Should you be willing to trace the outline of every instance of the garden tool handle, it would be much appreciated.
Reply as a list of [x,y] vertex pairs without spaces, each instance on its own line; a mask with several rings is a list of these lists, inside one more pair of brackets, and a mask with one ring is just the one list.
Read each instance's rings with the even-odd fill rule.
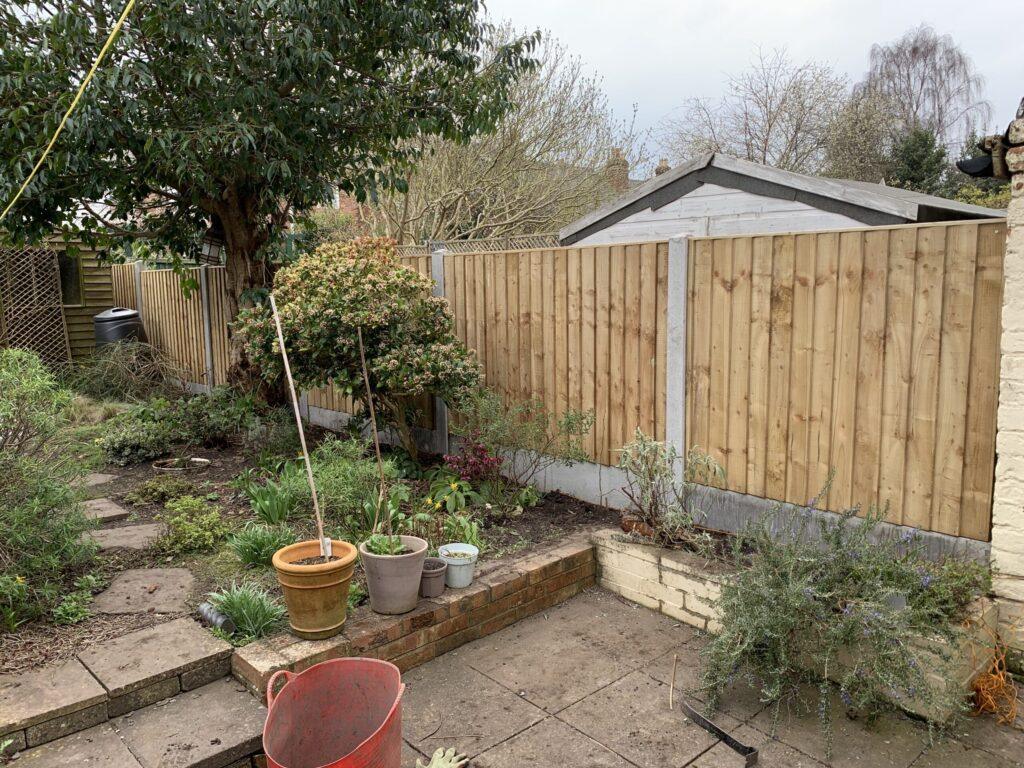
[[277,694],[274,693],[275,685],[279,677],[283,676],[286,678],[285,685],[287,685],[296,674],[288,670],[279,670],[272,674],[268,681],[266,694],[268,710],[272,706]]

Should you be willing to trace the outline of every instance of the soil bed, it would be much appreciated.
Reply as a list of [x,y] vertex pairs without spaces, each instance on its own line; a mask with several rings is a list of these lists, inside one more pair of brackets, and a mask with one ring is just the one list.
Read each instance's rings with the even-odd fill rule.
[[[118,475],[114,482],[92,490],[90,496],[110,498],[130,512],[128,519],[103,525],[106,529],[155,522],[166,513],[163,503],[130,504],[125,497],[148,480],[177,477],[195,484],[195,494],[220,508],[223,520],[234,531],[255,518],[247,500],[231,483],[245,468],[257,466],[256,456],[239,446],[219,449],[182,449],[179,455],[209,459],[211,464],[199,472],[170,472],[155,470],[149,462],[127,467],[106,467],[102,470]],[[65,660],[94,644],[149,626],[173,620],[187,614],[95,614],[75,625],[59,625],[41,619],[21,626],[12,633],[0,634],[0,674],[16,673]],[[499,523],[481,519],[486,549],[479,557],[482,564],[553,543],[579,531],[618,525],[619,513],[558,493],[547,494],[537,505]],[[223,548],[213,553],[169,555],[156,549],[139,550],[119,549],[99,555],[91,571],[109,581],[120,572],[129,569],[180,567],[189,569],[196,579],[189,605],[198,606],[210,591],[243,580],[255,582],[281,596],[273,568],[244,568],[230,551]],[[314,537],[312,522],[297,513],[291,524],[299,540]],[[364,578],[360,565],[353,575],[353,590],[365,597]]]

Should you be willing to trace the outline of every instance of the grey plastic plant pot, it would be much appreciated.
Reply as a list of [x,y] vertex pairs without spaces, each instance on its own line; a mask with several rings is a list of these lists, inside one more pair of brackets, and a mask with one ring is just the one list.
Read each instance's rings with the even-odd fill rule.
[[445,576],[448,565],[438,557],[428,557],[424,562],[423,571],[420,584],[420,596],[424,598],[435,598],[440,596],[445,588]]
[[409,612],[417,606],[424,561],[427,554],[427,541],[418,537],[402,535],[400,539],[409,552],[401,555],[376,555],[366,550],[364,542],[359,545],[358,550],[366,576],[370,607],[376,613],[391,615]]
[[[438,555],[447,565],[445,580],[446,586],[455,589],[468,587],[472,582],[476,564],[479,554],[478,548],[473,545],[462,543],[443,544],[439,549]],[[451,556],[457,553],[463,556]]]

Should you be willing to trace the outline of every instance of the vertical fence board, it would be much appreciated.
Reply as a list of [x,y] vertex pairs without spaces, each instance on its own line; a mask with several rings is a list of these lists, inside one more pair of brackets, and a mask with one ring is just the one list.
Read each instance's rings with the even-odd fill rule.
[[831,463],[834,475],[828,496],[831,508],[836,509],[852,506],[852,483],[854,470],[855,426],[860,334],[859,330],[863,261],[863,232],[855,231],[839,235],[839,270],[837,292],[833,403],[832,410]]
[[[585,412],[596,409],[595,374],[596,302],[595,248],[582,248],[581,255],[581,290],[582,294],[581,305],[582,318],[581,337],[581,384],[582,388],[581,407]],[[584,447],[591,456],[596,455],[596,438],[593,428],[584,440]]]
[[709,400],[708,428],[709,432],[709,454],[724,468],[728,468],[728,442],[729,390],[728,383],[730,351],[732,274],[732,240],[720,239],[713,242],[712,258],[713,262],[710,317]]
[[940,352],[946,227],[924,227],[919,233],[917,251],[915,303],[911,350],[911,402],[905,485],[904,523],[927,529],[931,520],[931,503],[933,492],[936,423],[938,399],[939,356]]
[[769,384],[768,389],[768,424],[764,494],[770,498],[785,498],[787,469],[788,419],[793,301],[794,263],[794,237],[788,235],[773,239],[773,264],[770,318]]
[[793,321],[791,361],[791,383],[789,403],[789,467],[786,479],[786,498],[809,499],[808,486],[809,464],[808,451],[815,314],[814,293],[816,270],[815,264],[816,250],[816,239],[814,235],[796,235],[795,240],[793,299]]
[[728,394],[728,462],[725,468],[730,488],[745,493],[747,488],[747,432],[749,421],[749,368],[751,357],[749,348],[751,331],[751,296],[752,242],[750,238],[740,238],[734,241],[732,271],[730,348]]
[[746,493],[760,496],[765,493],[768,422],[769,379],[770,375],[770,342],[773,260],[772,237],[755,237],[752,241],[752,260],[750,302],[749,369],[748,382],[749,414],[747,444]]

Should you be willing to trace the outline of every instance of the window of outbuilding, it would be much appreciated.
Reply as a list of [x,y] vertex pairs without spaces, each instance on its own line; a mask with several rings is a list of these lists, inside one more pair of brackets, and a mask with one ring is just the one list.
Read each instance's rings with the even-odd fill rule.
[[80,258],[71,256],[64,252],[58,252],[58,262],[61,288],[62,304],[66,306],[74,306],[83,304],[83,286],[81,262]]

